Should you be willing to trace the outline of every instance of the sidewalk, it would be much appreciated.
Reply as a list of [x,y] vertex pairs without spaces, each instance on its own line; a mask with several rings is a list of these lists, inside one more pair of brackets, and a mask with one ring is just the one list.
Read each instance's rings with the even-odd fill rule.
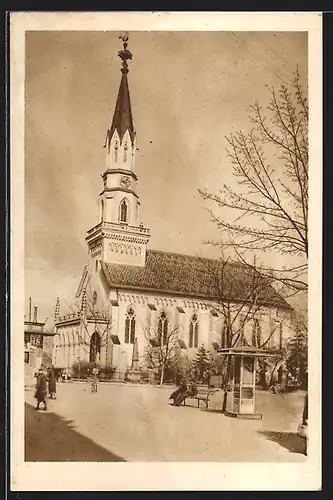
[[25,403],[25,430],[26,434],[25,445],[25,461],[33,462],[56,461],[62,461],[115,462],[124,461],[123,459],[101,447],[85,436],[79,433],[72,428],[73,422],[64,419],[56,414],[48,412],[36,411],[32,405]]
[[[95,447],[102,448],[107,455],[106,461],[112,460],[111,456],[116,456],[117,460],[134,461],[181,461],[203,461],[214,462],[233,461],[237,462],[268,461],[278,462],[303,461],[301,443],[296,436],[297,426],[303,400],[302,396],[273,396],[269,394],[258,394],[258,403],[264,415],[263,421],[247,421],[229,418],[221,413],[221,392],[214,394],[209,411],[194,406],[176,407],[169,405],[169,391],[161,391],[154,387],[112,384],[99,384],[98,394],[92,394],[87,383],[57,384],[57,400],[50,400],[48,411],[41,414],[36,411],[36,417],[30,415],[27,420],[27,442],[39,447],[39,451],[29,451],[30,456],[39,456],[38,460],[90,460],[89,456],[100,456]],[[38,441],[39,426],[44,424],[49,415],[52,431],[42,428],[43,438]],[[29,404],[34,406],[33,391],[26,391],[26,397]],[[84,446],[80,443],[83,438],[88,440]],[[69,433],[62,428],[63,424],[69,428]],[[44,440],[44,431],[49,437]],[[71,446],[64,444],[69,439]]]

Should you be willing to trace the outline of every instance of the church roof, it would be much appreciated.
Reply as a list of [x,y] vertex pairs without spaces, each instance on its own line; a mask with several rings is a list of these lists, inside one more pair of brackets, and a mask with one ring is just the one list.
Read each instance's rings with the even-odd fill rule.
[[[204,258],[193,256],[152,250],[148,250],[146,256],[146,263],[144,267],[129,265],[124,265],[101,262],[102,269],[110,288],[117,288],[177,295],[208,300],[219,300],[223,295],[225,299],[237,301],[249,301],[250,292],[254,290],[253,283],[253,272],[246,266],[229,262],[223,266],[222,260]],[[265,278],[257,274],[256,282],[257,300],[260,304],[290,308],[289,304],[270,286]]]

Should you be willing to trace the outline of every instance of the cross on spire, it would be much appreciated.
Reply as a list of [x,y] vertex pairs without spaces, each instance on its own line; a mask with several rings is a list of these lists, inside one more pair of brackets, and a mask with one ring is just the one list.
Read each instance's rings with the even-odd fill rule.
[[126,32],[119,36],[119,37],[123,42],[123,50],[119,51],[118,54],[122,61],[122,68],[121,70],[123,74],[129,72],[128,67],[127,60],[131,60],[132,58],[132,54],[128,49],[127,51],[128,43],[127,44],[129,36],[127,32]]

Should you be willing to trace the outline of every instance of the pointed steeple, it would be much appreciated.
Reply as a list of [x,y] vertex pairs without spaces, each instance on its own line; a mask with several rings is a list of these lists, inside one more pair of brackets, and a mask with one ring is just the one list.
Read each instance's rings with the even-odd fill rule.
[[119,51],[118,55],[122,61],[122,67],[121,69],[122,75],[117,98],[114,114],[111,127],[107,132],[106,142],[106,146],[110,147],[110,143],[115,131],[117,131],[119,138],[121,144],[127,130],[128,131],[133,145],[134,144],[135,134],[132,115],[129,89],[127,75],[129,71],[127,61],[132,59],[132,53],[127,49],[128,33],[125,34],[118,37],[123,40],[123,50]]
[[[145,266],[146,249],[150,236],[150,231],[142,225],[139,226],[139,216],[140,202],[138,192],[138,178],[135,167],[136,147],[136,136],[133,125],[130,97],[127,77],[128,71],[128,60],[132,60],[132,55],[128,48],[128,34],[120,36],[123,42],[123,48],[118,54],[122,62],[122,75],[113,118],[111,126],[108,130],[105,144],[106,152],[105,158],[106,168],[102,176],[102,189],[99,195],[98,207],[99,211],[99,223],[89,230],[86,239],[89,249],[89,268],[94,276],[99,272],[100,266],[99,261],[120,264],[139,266]],[[81,284],[77,295],[81,296],[82,290]]]

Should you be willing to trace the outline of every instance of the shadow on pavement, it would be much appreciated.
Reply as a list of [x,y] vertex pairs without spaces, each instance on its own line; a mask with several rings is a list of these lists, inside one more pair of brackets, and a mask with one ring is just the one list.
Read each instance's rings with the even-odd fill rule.
[[30,405],[25,403],[25,461],[30,462],[60,461],[63,462],[67,461],[104,462],[124,462],[125,460],[101,447],[88,438],[71,428],[72,422],[52,413],[47,412],[37,411]]
[[305,454],[305,441],[301,437],[296,434],[298,433],[288,432],[264,431],[260,431],[258,432],[267,438],[267,439],[276,443],[293,453]]

